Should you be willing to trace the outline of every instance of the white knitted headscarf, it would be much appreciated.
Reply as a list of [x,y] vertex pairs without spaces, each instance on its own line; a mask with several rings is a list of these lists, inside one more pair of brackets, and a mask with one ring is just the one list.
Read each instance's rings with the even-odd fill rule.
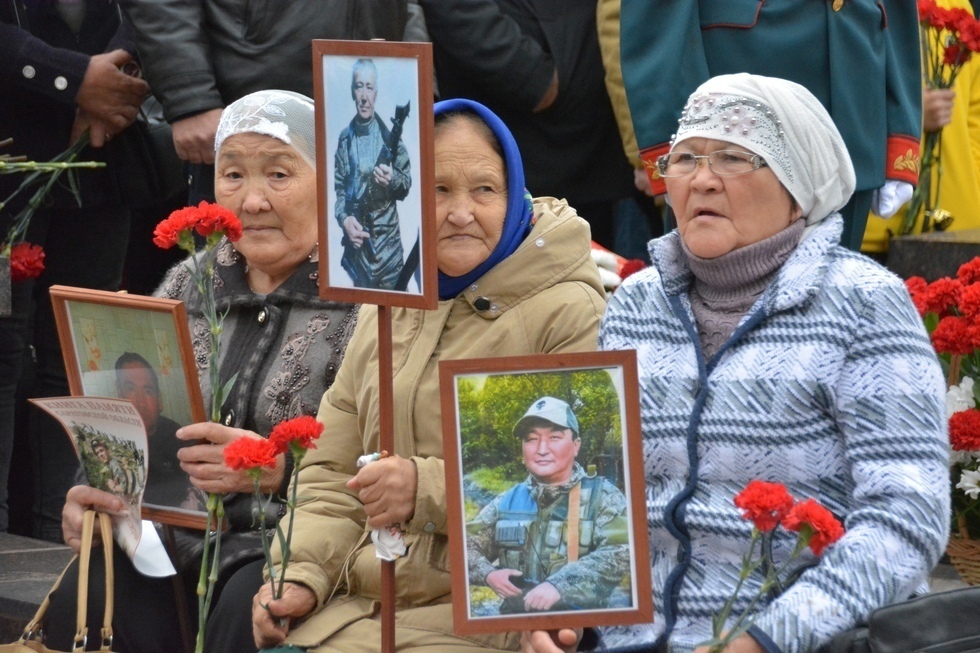
[[293,147],[297,152],[312,168],[316,168],[315,122],[314,101],[305,95],[285,90],[263,90],[246,95],[228,106],[222,112],[215,138],[215,153],[219,152],[223,142],[230,136],[241,133],[257,133],[275,138]]
[[843,139],[825,108],[805,87],[787,80],[744,73],[716,76],[697,88],[687,102],[671,145],[671,151],[681,141],[696,137],[731,142],[763,157],[778,179],[800,206],[808,226],[819,222],[846,204],[855,189],[855,173]]

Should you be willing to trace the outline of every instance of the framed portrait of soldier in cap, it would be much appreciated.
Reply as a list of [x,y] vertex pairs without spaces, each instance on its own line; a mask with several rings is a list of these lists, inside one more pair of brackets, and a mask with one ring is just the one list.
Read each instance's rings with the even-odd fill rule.
[[619,351],[444,361],[440,365],[451,574],[455,631],[461,635],[494,632],[626,624],[653,620],[644,490],[635,351]]

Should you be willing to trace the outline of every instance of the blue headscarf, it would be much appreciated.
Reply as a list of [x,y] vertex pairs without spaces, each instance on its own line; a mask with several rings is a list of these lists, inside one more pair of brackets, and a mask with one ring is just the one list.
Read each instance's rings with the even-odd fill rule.
[[434,115],[458,111],[474,113],[488,125],[501,144],[507,173],[507,211],[500,239],[487,259],[470,272],[458,277],[451,277],[440,271],[438,275],[440,300],[450,299],[456,296],[498,263],[513,253],[531,230],[533,211],[530,194],[526,192],[522,161],[517,144],[509,129],[496,115],[483,105],[467,99],[453,99],[439,102],[434,105]]

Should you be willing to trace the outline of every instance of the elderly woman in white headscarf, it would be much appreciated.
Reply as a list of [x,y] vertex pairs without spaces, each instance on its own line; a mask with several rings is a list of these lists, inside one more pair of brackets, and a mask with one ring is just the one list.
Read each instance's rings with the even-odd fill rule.
[[[221,422],[186,425],[177,432],[177,439],[159,434],[149,436],[149,479],[163,475],[160,465],[185,474],[184,493],[192,486],[208,492],[231,493],[224,504],[231,531],[222,537],[220,587],[229,582],[213,609],[212,621],[226,626],[209,629],[206,650],[255,651],[250,624],[250,601],[262,580],[262,554],[259,527],[271,527],[279,513],[275,504],[267,509],[267,524],[256,524],[252,513],[254,481],[243,472],[230,469],[224,464],[223,447],[237,438],[267,436],[277,423],[302,415],[315,415],[324,391],[332,384],[357,318],[355,306],[319,299],[317,281],[317,197],[314,105],[312,99],[292,91],[266,90],[247,95],[224,109],[215,138],[215,194],[218,203],[236,213],[243,225],[239,241],[219,243],[213,280],[217,310],[225,314],[222,349],[218,363],[222,385],[235,378],[221,411]],[[115,558],[116,580],[115,638],[118,649],[146,653],[181,650],[171,579],[149,579],[136,573],[125,555],[118,551]],[[171,269],[157,295],[184,300],[197,361],[205,366],[209,358],[208,327],[202,313],[202,297],[183,262]],[[120,498],[84,484],[70,489],[62,519],[65,543],[77,548],[84,509],[124,510]],[[178,531],[175,564],[191,591],[195,588],[203,538],[200,531]],[[63,586],[53,602],[53,612],[65,616],[46,622],[48,635],[67,649],[75,632],[74,591]],[[261,489],[284,499],[292,462],[280,455],[275,469],[262,471]],[[197,371],[206,405],[211,401],[206,366]],[[102,610],[89,610],[90,632],[99,632]],[[238,614],[242,619],[241,627],[229,626]],[[167,409],[157,400],[155,413]],[[92,571],[93,584],[102,572]],[[187,600],[193,611],[196,599]],[[151,499],[152,484],[144,500]]]
[[[659,161],[678,229],[649,244],[653,267],[630,277],[611,299],[600,330],[602,349],[637,349],[655,609],[654,624],[603,630],[602,647],[619,651],[708,651],[701,643],[712,636],[712,619],[735,590],[753,526],[732,502],[751,480],[783,483],[796,499],[814,498],[845,523],[845,535],[817,558],[807,548],[783,575],[796,578],[780,595],[767,595],[754,608],[754,624],[725,648],[725,652],[810,652],[837,634],[862,623],[875,608],[907,598],[921,589],[944,548],[948,533],[949,503],[943,378],[935,355],[902,281],[867,258],[839,246],[843,220],[837,212],[852,194],[855,176],[845,145],[825,109],[803,86],[780,79],[740,74],[715,77],[698,88],[687,103],[669,153]],[[776,529],[772,549],[777,569],[790,558],[797,534]],[[760,570],[747,577],[727,628],[757,594],[763,576]]]

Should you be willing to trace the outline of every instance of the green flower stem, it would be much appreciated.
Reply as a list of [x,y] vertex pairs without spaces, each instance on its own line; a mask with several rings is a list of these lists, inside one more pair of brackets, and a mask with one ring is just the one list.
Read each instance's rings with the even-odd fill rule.
[[[291,443],[290,446],[294,461],[293,470],[293,476],[291,484],[291,496],[287,503],[289,522],[285,543],[282,547],[282,560],[279,579],[279,584],[274,596],[277,600],[282,597],[285,579],[285,572],[288,566],[291,552],[291,541],[293,532],[294,518],[298,500],[298,476],[301,462],[306,452],[301,446]],[[277,524],[277,530],[282,531]]]
[[[0,162],[0,175],[15,172],[28,172],[27,176],[15,190],[0,203],[0,212],[18,195],[37,183],[41,176],[47,173],[48,177],[41,186],[37,188],[25,207],[14,216],[9,229],[0,247],[0,256],[8,256],[13,245],[18,244],[23,238],[26,232],[31,218],[43,201],[51,191],[63,172],[77,168],[89,168],[104,167],[105,163],[93,162],[75,162],[76,157],[88,143],[88,132],[86,131],[65,151],[60,154],[51,162],[44,163],[32,162]],[[36,170],[30,167],[36,165]],[[71,187],[74,191],[74,182]]]
[[[208,493],[207,502],[207,515],[202,560],[196,592],[198,596],[198,629],[195,647],[195,653],[203,653],[204,640],[207,618],[213,586],[209,572],[211,557],[211,534],[215,533],[215,553],[214,560],[217,560],[217,554],[221,531],[221,524],[218,518],[218,507],[221,502],[220,495]],[[221,511],[223,515],[223,505]]]
[[261,468],[247,470],[249,474],[254,480],[254,490],[256,499],[259,509],[258,519],[261,537],[263,551],[270,579],[270,588],[274,595],[276,588],[275,582],[276,575],[271,553],[271,546],[269,541],[267,529],[265,528],[266,506],[272,497],[271,494],[268,500],[263,500],[260,484]]
[[[713,640],[717,642],[711,646],[710,653],[721,653],[730,642],[748,629],[752,622],[751,618],[758,603],[770,590],[779,585],[779,578],[784,574],[791,564],[807,546],[813,533],[809,526],[804,525],[797,538],[797,542],[793,552],[785,562],[777,568],[771,563],[771,547],[760,546],[761,557],[757,563],[752,561],[756,543],[767,537],[772,538],[772,532],[762,534],[757,528],[753,528],[749,551],[743,559],[743,564],[737,585],[722,610],[716,617],[713,626]],[[734,603],[740,592],[746,578],[762,565],[766,567],[765,577],[756,594],[739,616],[733,626],[722,635],[722,631],[727,621]]]
[[711,647],[710,653],[719,653],[732,640],[732,630],[722,635],[723,630],[745,581],[759,565],[752,561],[757,543],[761,543],[761,532],[753,526],[749,549],[744,557],[737,584],[734,590],[727,600],[722,609],[715,617],[713,621],[713,638],[719,642]]

